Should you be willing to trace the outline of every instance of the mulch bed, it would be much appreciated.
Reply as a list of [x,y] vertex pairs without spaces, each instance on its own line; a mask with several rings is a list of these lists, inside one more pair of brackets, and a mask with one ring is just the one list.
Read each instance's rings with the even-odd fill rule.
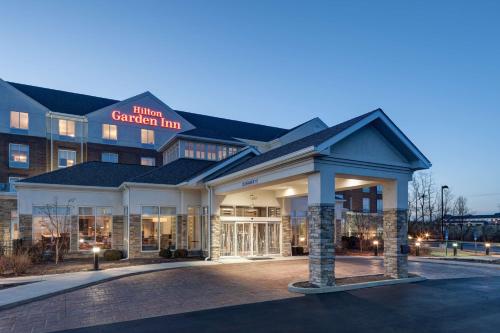
[[[20,276],[36,276],[50,274],[55,274],[75,272],[88,271],[93,270],[93,258],[75,258],[73,259],[67,259],[57,265],[53,262],[35,264],[29,268],[26,274]],[[174,258],[170,259],[160,258],[154,258],[136,259],[112,261],[105,261],[100,257],[99,268],[102,270],[112,268],[151,264],[187,261],[194,261],[203,260],[198,257],[191,258]],[[3,278],[14,277],[14,274],[7,274],[0,276],[0,280]]]

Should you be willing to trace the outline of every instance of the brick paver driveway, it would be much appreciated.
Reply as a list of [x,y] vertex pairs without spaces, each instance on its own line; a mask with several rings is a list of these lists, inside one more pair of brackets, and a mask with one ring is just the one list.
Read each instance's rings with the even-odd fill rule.
[[[230,264],[163,271],[123,278],[9,309],[0,312],[0,332],[44,332],[172,314],[226,306],[267,301],[302,296],[287,292],[287,284],[293,280],[306,280],[308,272],[307,260],[295,260],[291,261],[258,262],[243,264]],[[461,277],[500,275],[500,269],[495,267],[485,268],[418,263],[410,263],[410,271],[432,278]],[[382,260],[362,258],[337,258],[336,273],[338,277],[382,273]]]

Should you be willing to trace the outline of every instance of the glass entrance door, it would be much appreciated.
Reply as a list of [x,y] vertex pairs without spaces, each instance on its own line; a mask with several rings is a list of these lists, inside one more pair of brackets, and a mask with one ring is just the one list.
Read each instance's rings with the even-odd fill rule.
[[236,256],[247,256],[251,255],[251,244],[252,246],[251,239],[251,223],[237,223],[236,225],[237,247],[237,251]]
[[259,256],[267,254],[267,250],[266,229],[266,223],[253,223],[253,255]]

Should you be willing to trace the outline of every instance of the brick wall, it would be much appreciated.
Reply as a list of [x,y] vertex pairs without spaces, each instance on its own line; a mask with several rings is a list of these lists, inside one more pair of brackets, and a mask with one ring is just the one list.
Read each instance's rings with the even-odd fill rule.
[[10,232],[11,230],[11,211],[17,209],[17,199],[8,199],[0,198],[0,242],[5,241],[11,241],[11,236]]
[[33,222],[32,215],[21,214],[20,216],[19,214],[19,224],[20,238],[24,240],[31,241],[32,239],[32,226]]
[[[343,207],[350,210],[355,211],[361,212],[363,209],[363,198],[370,198],[370,213],[377,213],[377,199],[382,199],[382,194],[377,194],[377,187],[370,187],[369,193],[362,192],[362,189],[357,189],[338,192],[338,194],[343,194],[345,202]],[[350,206],[352,201],[352,207]]]
[[282,229],[282,255],[285,256],[291,256],[292,237],[291,218],[290,216],[282,216],[282,223],[281,221]]
[[115,249],[124,251],[124,219],[123,215],[114,215],[113,217],[112,230],[112,248]]

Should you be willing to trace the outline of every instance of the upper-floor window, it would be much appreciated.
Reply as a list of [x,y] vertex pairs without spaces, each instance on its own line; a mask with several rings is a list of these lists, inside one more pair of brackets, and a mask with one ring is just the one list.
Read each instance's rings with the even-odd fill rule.
[[58,154],[59,168],[63,168],[72,166],[76,164],[76,151],[72,150],[68,150],[60,149],[58,152]]
[[207,159],[210,160],[216,160],[217,158],[216,149],[216,145],[212,144],[208,144],[207,147]]
[[75,121],[71,120],[64,119],[60,119],[58,120],[59,126],[59,135],[71,137],[75,137]]
[[21,177],[10,177],[8,178],[9,186],[9,192],[15,192],[15,182],[17,182],[25,178]]
[[141,157],[141,165],[148,166],[155,166],[156,162],[154,157]]
[[192,142],[186,142],[185,145],[184,157],[189,158],[194,158],[194,143]]
[[154,130],[145,129],[141,129],[141,142],[142,144],[146,144],[153,145],[155,142],[154,134]]
[[363,187],[362,190],[362,192],[367,193],[371,192],[370,191],[370,187]]
[[229,147],[228,150],[228,156],[231,156],[237,153],[237,148],[235,147]]
[[16,129],[21,129],[25,130],[29,129],[29,114],[24,112],[11,111],[10,114],[10,127]]
[[21,168],[25,169],[29,168],[29,145],[24,144],[9,143],[9,167],[14,168]]
[[383,185],[378,185],[376,186],[377,194],[382,194],[383,192]]
[[205,145],[202,143],[196,143],[196,158],[199,159],[205,159]]
[[218,159],[221,160],[225,159],[227,156],[227,147],[222,145],[218,147]]
[[362,204],[363,206],[362,205],[363,212],[370,212],[370,198],[363,198]]
[[101,158],[102,162],[105,162],[118,163],[118,155],[117,153],[107,152],[103,152]]
[[117,127],[116,125],[108,124],[102,124],[102,138],[106,140],[111,140],[116,141],[117,139]]

